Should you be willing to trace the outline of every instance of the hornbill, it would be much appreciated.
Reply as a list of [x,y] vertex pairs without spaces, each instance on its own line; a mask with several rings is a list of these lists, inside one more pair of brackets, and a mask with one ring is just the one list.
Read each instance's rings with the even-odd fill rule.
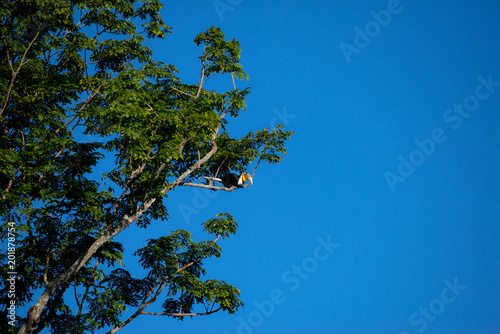
[[[240,188],[241,188],[244,183],[248,180],[252,185],[254,183],[250,174],[246,172],[243,172],[238,178],[238,175],[234,173],[229,173],[223,176],[220,180],[221,183],[226,187],[230,188],[234,186]],[[218,178],[217,181],[219,181]]]

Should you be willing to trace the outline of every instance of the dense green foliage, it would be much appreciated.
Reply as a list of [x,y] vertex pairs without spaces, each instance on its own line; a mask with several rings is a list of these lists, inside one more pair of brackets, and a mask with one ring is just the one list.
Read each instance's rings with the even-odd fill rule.
[[[227,41],[219,28],[213,27],[198,35],[194,41],[201,49],[201,78],[195,85],[182,82],[175,67],[154,60],[144,38],[163,38],[170,32],[159,14],[161,3],[155,0],[133,1],[4,0],[0,5],[0,210],[3,224],[2,239],[6,241],[8,222],[14,221],[16,228],[16,307],[30,308],[29,315],[19,313],[16,326],[20,333],[47,331],[54,333],[93,332],[98,329],[116,331],[146,311],[146,307],[158,300],[162,305],[162,314],[181,319],[188,315],[208,314],[221,310],[233,313],[242,305],[239,290],[223,281],[203,279],[203,259],[221,256],[221,248],[215,241],[235,233],[237,225],[230,214],[222,214],[204,224],[205,231],[215,236],[211,241],[194,242],[189,232],[178,230],[169,235],[149,240],[136,253],[144,270],[143,278],[135,278],[121,267],[125,245],[113,241],[113,237],[134,223],[145,229],[153,220],[167,220],[167,193],[180,186],[200,186],[218,191],[223,190],[212,181],[199,182],[204,176],[217,177],[228,171],[245,171],[253,161],[278,163],[285,152],[284,143],[292,134],[279,125],[274,129],[263,129],[240,138],[232,138],[226,130],[244,108],[248,89],[219,92],[204,89],[205,81],[216,75],[227,75],[229,80],[247,78],[240,63],[240,44],[234,40]],[[108,156],[116,157],[113,169],[105,170],[101,161]],[[9,270],[5,252],[2,257],[0,272],[4,278]],[[1,305],[8,305],[7,284],[3,279]],[[75,299],[70,302],[64,299],[74,289]],[[14,328],[2,321],[3,331]],[[6,318],[5,309],[0,316]]]

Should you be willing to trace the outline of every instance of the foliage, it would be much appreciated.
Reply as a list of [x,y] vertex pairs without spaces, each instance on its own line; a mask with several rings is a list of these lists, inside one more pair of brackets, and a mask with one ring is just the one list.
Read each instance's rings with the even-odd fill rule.
[[[263,129],[239,138],[232,138],[227,129],[244,108],[249,88],[220,92],[204,89],[205,82],[218,74],[240,79],[248,78],[240,63],[240,44],[235,40],[226,40],[220,29],[213,27],[195,37],[194,42],[202,48],[200,81],[195,84],[183,83],[175,66],[154,61],[144,38],[163,38],[171,31],[159,15],[162,4],[158,0],[133,1],[4,0],[0,7],[0,208],[5,238],[8,222],[15,221],[17,262],[16,307],[31,307],[28,315],[20,318],[17,327],[23,333],[49,330],[54,333],[71,331],[82,332],[106,328],[115,332],[141,314],[153,314],[145,309],[161,297],[163,311],[155,313],[182,319],[186,316],[202,315],[224,310],[231,314],[243,305],[237,288],[218,280],[203,280],[203,260],[220,256],[222,251],[216,240],[235,234],[237,225],[230,214],[222,214],[204,224],[205,231],[214,235],[215,240],[194,242],[189,232],[178,230],[157,239],[152,239],[136,253],[145,272],[144,278],[135,278],[122,267],[124,245],[112,240],[115,236],[133,223],[145,229],[152,221],[168,219],[167,196],[172,189],[183,186],[195,186],[230,191],[215,185],[213,180],[200,183],[199,179],[205,177],[215,178],[228,171],[244,171],[254,162],[279,163],[286,153],[284,145],[292,133],[279,125],[274,129]],[[3,281],[1,303],[7,305],[7,284]],[[4,278],[9,270],[3,253],[1,272]],[[105,157],[114,157],[115,164],[109,169],[103,162]],[[66,298],[70,290],[74,290],[75,300],[70,303]]]

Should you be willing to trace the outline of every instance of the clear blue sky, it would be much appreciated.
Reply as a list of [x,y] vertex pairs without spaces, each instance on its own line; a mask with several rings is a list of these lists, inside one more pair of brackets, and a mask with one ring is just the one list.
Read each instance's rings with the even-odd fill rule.
[[[230,193],[208,193],[192,188],[177,189],[169,198],[170,222],[153,224],[148,230],[127,230],[118,240],[126,243],[129,254],[145,244],[147,238],[156,237],[178,228],[189,229],[199,241],[207,238],[199,225],[219,212],[232,212],[240,226],[236,236],[222,241],[223,257],[207,261],[208,277],[221,279],[240,288],[246,306],[233,316],[223,313],[181,321],[143,315],[119,332],[124,334],[153,332],[162,333],[384,333],[495,334],[500,332],[500,176],[500,34],[500,1],[437,1],[291,1],[194,0],[165,2],[164,18],[174,31],[166,40],[150,42],[157,60],[176,65],[185,81],[196,83],[199,73],[199,49],[191,42],[197,34],[214,25],[243,45],[242,63],[251,80],[237,84],[240,88],[251,86],[247,112],[230,127],[234,136],[275,124],[279,120],[296,133],[287,146],[288,156],[280,165],[259,165],[252,187]],[[127,259],[125,268],[139,274],[133,258]],[[193,209],[192,214],[183,214],[186,206]]]

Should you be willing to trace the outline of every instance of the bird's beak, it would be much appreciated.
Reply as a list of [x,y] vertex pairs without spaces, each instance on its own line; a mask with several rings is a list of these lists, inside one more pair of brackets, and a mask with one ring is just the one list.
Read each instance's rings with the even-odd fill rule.
[[253,180],[251,176],[249,174],[248,176],[247,174],[246,179],[248,179],[251,184],[253,185]]

